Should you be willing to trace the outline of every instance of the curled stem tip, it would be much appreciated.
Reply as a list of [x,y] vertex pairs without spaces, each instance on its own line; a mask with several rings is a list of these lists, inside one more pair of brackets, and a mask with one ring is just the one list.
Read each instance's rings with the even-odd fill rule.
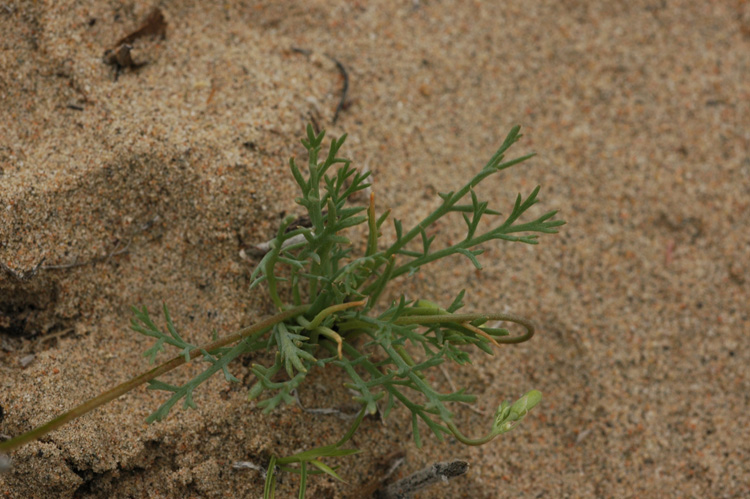
[[532,408],[539,404],[542,398],[542,394],[537,390],[531,390],[512,404],[508,401],[503,401],[496,411],[492,429],[488,434],[477,439],[468,438],[460,432],[452,421],[447,424],[448,428],[459,441],[467,445],[477,446],[485,444],[492,440],[496,437],[511,430],[516,427],[521,420],[527,415]]

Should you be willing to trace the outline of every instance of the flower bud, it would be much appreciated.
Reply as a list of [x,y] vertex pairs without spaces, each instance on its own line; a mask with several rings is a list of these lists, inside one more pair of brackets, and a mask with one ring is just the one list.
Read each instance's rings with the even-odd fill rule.
[[526,414],[542,400],[542,393],[536,390],[531,390],[512,405],[510,411],[510,420],[515,421],[522,419]]
[[501,425],[507,418],[510,413],[511,408],[510,406],[510,402],[506,400],[499,405],[497,410],[495,414],[495,426],[497,427]]
[[493,431],[496,435],[507,432],[514,428],[519,421],[524,418],[532,408],[539,404],[542,398],[542,393],[536,390],[532,390],[510,405],[509,401],[504,401],[498,408],[495,414],[495,422],[493,426]]

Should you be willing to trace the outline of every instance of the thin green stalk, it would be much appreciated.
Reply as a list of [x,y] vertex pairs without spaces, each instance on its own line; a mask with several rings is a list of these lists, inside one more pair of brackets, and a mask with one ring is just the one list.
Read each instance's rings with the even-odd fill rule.
[[456,426],[453,422],[448,422],[447,425],[451,432],[457,440],[466,445],[474,446],[478,446],[483,445],[489,442],[498,435],[491,432],[483,437],[476,439],[472,439],[463,435]]
[[315,329],[317,327],[322,323],[325,318],[334,313],[339,312],[345,310],[349,308],[365,305],[366,301],[362,299],[361,301],[349,302],[339,304],[328,307],[316,315],[305,327],[309,330]]
[[[47,423],[0,444],[0,452],[9,452],[26,444],[36,440],[67,423],[119,397],[141,385],[158,377],[174,369],[187,362],[185,356],[179,355],[164,363],[103,393],[98,396],[83,403],[53,419]],[[305,312],[309,306],[303,305],[285,311],[270,317],[230,335],[213,341],[193,350],[189,354],[189,360],[202,355],[206,352],[210,352],[252,335],[259,337],[274,325]]]
[[506,321],[516,323],[522,326],[526,329],[526,333],[520,336],[506,337],[495,337],[494,340],[499,343],[508,344],[513,344],[525,342],[532,338],[535,332],[535,326],[533,322],[523,317],[512,314],[494,313],[496,314],[461,314],[439,315],[425,315],[403,316],[399,317],[393,322],[400,325],[415,324],[425,325],[429,324],[448,323],[453,323],[458,324],[476,321],[481,319],[486,320]]
[[298,499],[304,499],[306,491],[307,479],[307,462],[303,461],[300,465],[301,468],[300,471],[301,476],[299,490]]
[[514,127],[499,150],[487,164],[480,173],[476,175],[472,181],[466,185],[456,193],[451,193],[450,197],[446,197],[440,207],[418,224],[385,252],[386,256],[391,256],[401,249],[424,230],[430,226],[439,219],[451,211],[451,208],[485,178],[501,170],[508,168],[524,161],[534,156],[534,154],[527,155],[499,165],[502,155],[520,136],[518,134],[520,127]]

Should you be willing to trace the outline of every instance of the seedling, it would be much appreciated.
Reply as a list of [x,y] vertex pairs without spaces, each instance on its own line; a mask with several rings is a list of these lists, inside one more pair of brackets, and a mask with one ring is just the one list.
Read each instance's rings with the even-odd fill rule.
[[[412,275],[426,265],[452,255],[463,255],[479,270],[480,246],[493,240],[537,244],[537,233],[555,233],[565,222],[553,219],[556,211],[550,211],[533,220],[521,222],[522,215],[537,202],[538,186],[525,199],[519,194],[510,213],[504,217],[479,199],[473,188],[488,177],[531,158],[531,154],[504,162],[504,154],[521,136],[515,126],[486,165],[459,190],[440,194],[440,206],[407,232],[397,218],[392,221],[396,241],[384,245],[381,230],[390,212],[377,216],[373,194],[367,206],[349,206],[354,194],[367,188],[369,172],[359,174],[348,161],[337,156],[346,136],[333,140],[324,158],[320,157],[324,135],[309,126],[303,144],[309,154],[306,174],[291,159],[290,170],[302,193],[295,201],[305,209],[309,225],[294,225],[297,216],[286,216],[253,274],[251,289],[264,283],[278,314],[202,346],[189,343],[179,333],[165,305],[163,310],[166,328],[157,327],[146,308],[133,308],[132,329],[156,340],[144,354],[152,364],[167,345],[180,351],[176,357],[29,432],[0,444],[0,451],[10,451],[123,394],[143,383],[172,394],[146,421],[162,421],[180,400],[184,408],[195,408],[194,390],[218,371],[230,382],[239,381],[228,371],[232,359],[261,350],[276,352],[272,365],[254,364],[251,369],[257,380],[248,393],[267,413],[282,403],[290,403],[312,369],[331,365],[344,370],[361,411],[345,435],[336,443],[285,457],[272,456],[267,469],[264,497],[274,496],[275,474],[284,471],[300,474],[300,498],[304,495],[309,474],[327,473],[339,479],[335,469],[322,462],[323,458],[349,455],[358,451],[343,448],[365,416],[380,410],[386,418],[397,403],[409,409],[416,446],[421,445],[422,423],[441,440],[447,435],[469,445],[481,445],[514,428],[541,399],[541,393],[533,389],[513,403],[504,400],[495,412],[489,432],[479,438],[466,437],[457,427],[449,404],[476,400],[463,389],[443,394],[429,382],[426,373],[448,359],[461,365],[471,362],[467,348],[474,346],[491,355],[494,347],[527,341],[534,335],[534,323],[516,315],[500,313],[456,313],[463,306],[464,290],[445,308],[426,300],[408,300],[403,295],[387,304],[380,303],[390,282],[404,275]],[[442,217],[459,212],[467,226],[464,239],[434,250],[435,236],[428,236],[429,229]],[[205,363],[205,370],[179,387],[156,379],[163,374],[196,358]],[[360,248],[347,237],[353,227],[364,225],[367,235]],[[490,321],[511,322],[523,327],[524,333],[512,335],[508,329],[490,325]],[[492,216],[498,221],[486,230],[479,223]]]

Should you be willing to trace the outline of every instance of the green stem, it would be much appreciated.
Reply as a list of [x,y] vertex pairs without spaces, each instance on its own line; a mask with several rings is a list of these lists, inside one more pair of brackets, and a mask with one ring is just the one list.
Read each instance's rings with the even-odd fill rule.
[[345,310],[354,307],[366,305],[366,300],[360,300],[362,301],[347,302],[329,306],[316,315],[305,327],[309,330],[314,329],[320,325],[326,317],[336,312]]
[[[141,385],[162,375],[187,362],[183,355],[179,355],[160,365],[107,391],[40,426],[7,441],[0,443],[0,452],[9,452],[38,439],[50,432],[79,417],[119,397]],[[253,325],[239,330],[235,333],[208,343],[191,351],[189,355],[189,360],[201,356],[204,351],[212,351],[252,335],[261,335],[274,325],[278,323],[303,313],[308,309],[308,305],[302,305],[277,314]]]
[[451,314],[447,315],[428,315],[400,316],[393,322],[400,325],[415,324],[455,323],[458,324],[474,321],[480,319],[506,321],[515,323],[521,325],[526,329],[526,333],[520,336],[506,337],[494,337],[496,342],[504,344],[510,344],[521,343],[527,341],[533,337],[535,330],[535,326],[533,322],[522,317],[512,314]]
[[348,441],[351,439],[361,423],[366,414],[366,407],[363,406],[357,416],[355,420],[350,427],[347,432],[340,440],[335,443],[335,447],[340,447],[344,445]]
[[450,212],[453,206],[467,194],[478,184],[482,182],[486,177],[524,161],[533,156],[533,154],[528,155],[500,164],[504,152],[517,140],[520,127],[517,126],[512,129],[499,149],[485,166],[480,173],[475,176],[472,180],[456,193],[454,193],[448,198],[444,198],[440,207],[424,219],[385,252],[385,256],[389,257],[395,254],[409,242],[420,234],[422,230],[425,230],[436,221],[446,214]]
[[487,435],[478,439],[472,439],[465,436],[458,430],[454,423],[448,421],[447,425],[451,432],[455,437],[459,441],[466,445],[477,446],[483,445],[487,443],[499,435],[499,433],[491,432]]

